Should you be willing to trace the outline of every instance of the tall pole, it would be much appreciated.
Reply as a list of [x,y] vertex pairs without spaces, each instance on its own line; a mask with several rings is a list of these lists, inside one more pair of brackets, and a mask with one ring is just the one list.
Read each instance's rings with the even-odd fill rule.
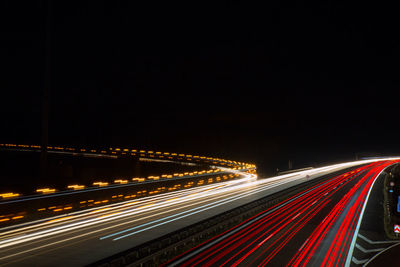
[[48,169],[48,158],[47,154],[48,140],[48,133],[49,95],[49,89],[51,85],[51,52],[52,30],[52,24],[53,20],[52,13],[52,0],[46,0],[45,3],[46,12],[45,27],[46,27],[45,34],[45,55],[44,78],[44,82],[42,104],[42,124],[41,131],[42,129],[41,138],[41,153],[40,162],[41,168],[40,179],[43,181],[47,179]]

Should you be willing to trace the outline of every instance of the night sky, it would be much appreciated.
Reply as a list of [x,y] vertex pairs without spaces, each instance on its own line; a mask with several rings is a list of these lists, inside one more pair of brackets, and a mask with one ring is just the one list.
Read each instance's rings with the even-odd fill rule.
[[[296,167],[352,159],[359,155],[400,155],[399,100],[400,46],[398,40],[398,15],[395,8],[377,3],[340,1],[290,2],[277,1],[193,2],[182,3],[139,1],[120,2],[116,1],[55,1],[51,7],[53,19],[50,24],[51,50],[49,120],[49,144],[85,146],[121,146],[208,155],[257,163],[262,170],[284,169],[289,158]],[[0,6],[0,76],[1,98],[0,112],[1,128],[0,139],[2,143],[40,144],[41,126],[41,105],[45,74],[46,1],[1,1]]]

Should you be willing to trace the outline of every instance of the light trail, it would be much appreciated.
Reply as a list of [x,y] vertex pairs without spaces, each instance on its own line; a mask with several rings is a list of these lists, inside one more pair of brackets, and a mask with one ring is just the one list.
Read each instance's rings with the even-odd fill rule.
[[[148,197],[139,202],[144,205],[150,201],[160,201],[169,197],[172,195],[175,198],[180,197],[187,194],[187,192],[201,192],[204,190],[216,188],[220,186],[230,186],[236,184],[243,183],[244,180],[248,182],[254,179],[254,175],[250,175],[236,171],[232,171],[229,169],[225,169],[226,171],[230,171],[235,173],[239,173],[248,177],[243,179],[232,181],[224,182],[223,185],[216,185],[208,186],[200,188],[194,188],[191,190],[187,190],[184,192],[172,192],[164,194],[160,196]],[[330,171],[337,168],[342,168],[348,165],[352,165],[356,163],[347,163],[326,167],[318,168],[316,169],[283,175],[268,179],[253,182],[253,184],[246,184],[246,186],[250,186],[264,183],[268,183],[285,179],[292,177],[298,178],[299,176],[312,175],[325,171]],[[69,216],[74,215],[73,219],[77,219],[81,217],[86,217],[88,212],[92,210],[97,211],[95,210],[104,209],[104,208],[98,208],[86,210],[84,211],[66,214],[65,216]],[[109,214],[120,215],[122,213],[116,213],[115,208],[124,205],[129,205],[130,201],[108,205],[107,208],[113,208],[113,210],[109,210]],[[100,220],[99,218],[95,218],[88,221],[80,222],[76,224],[85,224],[92,225],[91,222]],[[55,222],[54,219],[58,217],[53,217],[50,221],[47,220],[38,226],[48,225],[47,224]],[[10,234],[10,232],[2,232],[0,236],[1,237],[5,235]],[[27,228],[14,230],[19,232],[27,230]],[[73,224],[67,226],[63,226],[63,228],[71,227],[77,225]],[[2,247],[4,241],[0,241],[0,247]],[[171,201],[171,206],[178,203]],[[233,190],[238,189],[234,187],[228,190]],[[37,225],[31,227],[37,229]],[[110,220],[114,218],[109,218],[106,220]],[[287,180],[288,183],[291,180]],[[208,192],[211,194],[214,192]],[[200,198],[204,196],[198,196]],[[137,203],[134,200],[133,203]],[[60,216],[61,219],[64,216]],[[6,229],[0,229],[1,231]]]
[[[234,246],[238,246],[238,241],[243,243],[243,238],[249,238],[249,234],[253,234],[251,235],[254,236],[254,229],[257,230],[260,224],[266,222],[270,222],[266,227],[275,224],[279,225],[281,217],[274,218],[273,216],[278,215],[283,213],[281,212],[287,212],[287,209],[291,208],[291,211],[297,211],[298,207],[299,201],[306,199],[311,195],[307,195],[307,190],[306,192],[302,192],[291,198],[267,210],[256,216],[254,224],[244,224],[246,228],[238,232],[234,228],[235,234],[233,235],[228,235],[231,237],[224,239],[220,239],[217,246],[214,241],[212,246],[207,246],[209,250],[204,250],[202,253],[198,254],[195,252],[184,258],[187,259],[193,256],[193,258],[183,265],[199,264],[203,261],[212,256],[214,257],[210,264],[214,263],[216,258],[221,258],[222,254],[227,253],[226,250],[216,256],[215,256],[221,249],[225,249],[225,247],[230,246],[229,251],[232,251]],[[328,195],[330,189],[330,185],[335,182],[336,178],[334,178],[324,184],[324,183],[314,186],[309,190],[323,190],[320,194],[324,196]],[[185,261],[181,260],[173,263],[174,266],[181,264]],[[194,259],[202,259],[198,262],[194,263]],[[267,233],[263,234],[260,238],[269,234]],[[223,245],[220,249],[217,247]],[[324,189],[321,187],[325,185]],[[230,230],[226,232],[229,234]],[[291,213],[286,213],[291,215],[292,217]],[[228,243],[229,240],[233,240]]]
[[359,230],[366,206],[369,199],[370,194],[375,183],[378,177],[384,172],[385,168],[383,168],[373,181],[372,186],[370,186],[369,190],[363,205],[361,213],[358,219],[357,225],[353,235],[349,250],[348,250],[345,266],[350,266],[350,262],[353,254],[355,244],[359,231]]
[[134,206],[132,205],[137,204],[137,206],[144,205],[151,202],[158,202],[168,200],[170,201],[174,198],[178,198],[192,194],[196,194],[200,192],[215,190],[219,188],[230,187],[239,184],[244,183],[253,179],[252,177],[248,177],[239,180],[227,181],[216,184],[206,185],[199,187],[190,188],[174,192],[169,192],[154,196],[143,197],[143,198],[134,200],[130,200],[112,204],[105,206],[92,208],[61,215],[51,217],[30,222],[23,223],[18,225],[14,225],[6,227],[0,228],[0,238],[7,234],[14,233],[23,230],[23,231],[27,230],[31,228],[36,228],[40,226],[46,226],[53,223],[58,219],[68,217],[72,219],[79,219],[83,217],[87,217],[88,215],[102,211],[106,209],[116,209],[129,206]]
[[[372,184],[384,168],[397,162],[395,161],[388,161],[381,164],[370,169],[366,175],[356,183],[331,211],[326,218],[323,223],[318,226],[311,235],[309,240],[305,247],[293,258],[294,260],[289,264],[294,266],[307,264],[311,260],[311,256],[318,249],[324,237],[326,237],[329,231],[335,224],[339,224],[339,228],[330,239],[332,239],[331,244],[322,262],[323,266],[333,266],[338,264],[343,265],[343,256],[344,250],[349,244],[349,236],[354,230],[354,223],[359,216],[359,213],[364,203],[367,191],[368,192]],[[338,243],[343,245],[334,247],[334,244],[338,244]],[[339,217],[346,212],[346,216]]]
[[[76,238],[78,238],[102,231],[121,226],[123,224],[119,224],[117,225],[112,225],[112,226],[91,232],[83,233],[85,234],[76,235]],[[30,252],[35,250],[38,249],[54,245],[54,244],[58,244],[62,242],[62,240],[60,240],[53,243],[49,243],[45,245],[41,246],[37,246],[37,248],[25,250]],[[265,185],[267,186],[263,189],[269,188],[273,188],[272,187],[283,183],[279,181],[272,181],[272,186],[270,185]],[[22,237],[24,238],[23,242],[32,241],[33,239],[31,238],[27,238],[26,234]],[[10,254],[6,256],[1,258],[0,259],[0,260],[5,259],[10,257],[14,254]],[[70,241],[75,238],[73,237],[69,237],[63,240],[67,241]],[[9,243],[6,245],[14,245],[22,242],[15,242],[13,243]],[[207,193],[208,198],[207,196],[208,201],[210,201],[210,196],[208,192]],[[253,186],[250,182],[246,185],[249,187]],[[248,192],[245,196],[247,196],[254,192],[253,190],[252,192]],[[43,233],[44,232],[40,233],[40,238],[44,237]],[[68,230],[71,231],[71,227],[69,225]],[[233,193],[232,191],[232,195],[236,194],[235,190]],[[133,222],[131,221],[125,223],[124,224],[131,223]],[[263,191],[259,189],[258,189],[256,192]],[[20,255],[22,253],[17,253],[19,254],[15,254],[16,255]],[[200,202],[196,201],[196,205]],[[3,250],[4,253],[7,250]],[[211,197],[211,201],[213,200]],[[32,243],[29,244],[32,245]],[[6,240],[9,241],[11,240]]]
[[[0,201],[0,205],[7,205],[13,203],[24,202],[35,199],[41,199],[52,198],[61,196],[74,195],[90,192],[120,188],[124,188],[139,185],[153,184],[155,181],[145,181],[140,183],[116,184],[110,184],[106,186],[100,187],[94,186],[96,187],[88,187],[84,189],[70,191],[72,190],[61,191],[50,194],[40,195],[36,195],[24,196],[20,198],[4,201]],[[162,180],[158,180],[155,182],[159,183],[165,181],[182,181],[187,179],[187,177],[176,177],[172,179]],[[207,177],[211,174],[207,173],[196,175],[199,178],[203,177]],[[224,174],[232,173],[230,170],[225,172],[217,173],[221,175]],[[244,172],[240,172],[243,174]],[[231,169],[226,169],[229,170]]]
[[[115,211],[110,215],[116,215],[108,218],[105,214],[91,219],[70,224],[63,225],[60,227],[55,227],[43,231],[35,232],[31,234],[24,233],[14,238],[8,238],[0,242],[0,248],[6,247],[19,244],[37,239],[46,237],[87,227],[97,224],[103,223],[130,216],[137,214],[140,214],[140,220],[146,219],[169,212],[192,206],[197,206],[204,202],[209,202],[221,197],[218,195],[215,199],[212,195],[224,193],[230,190],[229,194],[225,194],[223,201],[215,201],[210,204],[194,208],[181,213],[173,214],[167,218],[175,218],[167,222],[171,222],[222,205],[251,195],[279,185],[284,184],[284,182],[274,181],[254,190],[254,189],[245,193],[238,194],[236,190],[254,186],[252,183],[241,185],[243,186],[224,189],[215,193],[206,192],[204,195],[194,196],[184,199],[182,199],[177,202],[154,206],[154,203],[149,209],[145,210],[144,208],[149,206],[141,206],[134,211],[130,210],[115,213]],[[189,205],[184,206],[180,208],[168,209],[168,212],[158,212],[150,216],[143,217],[143,214],[150,211],[177,204],[190,200],[195,200],[199,198],[204,198],[204,201],[197,201]],[[166,222],[159,223],[160,222],[165,221],[167,217],[140,225],[133,229],[141,228],[150,224],[158,223],[159,224],[146,228],[148,230],[166,223]],[[114,224],[109,227],[103,229],[106,230],[118,227],[135,222],[136,220],[131,220],[121,224]],[[121,239],[121,237],[113,240]],[[109,209],[107,212],[111,212]],[[132,233],[137,234],[138,232]],[[141,232],[145,230],[140,230]]]
[[[200,188],[196,190],[189,190],[191,197],[185,196],[189,192],[173,192],[168,196],[177,199],[174,201],[169,201],[165,203],[166,196],[150,198],[143,201],[134,201],[136,206],[132,209],[126,205],[130,203],[115,204],[109,205],[112,207],[101,208],[102,211],[97,210],[87,211],[82,214],[76,216],[74,219],[79,217],[91,215],[95,211],[96,213],[94,218],[78,221],[73,223],[65,224],[65,221],[55,221],[52,219],[39,226],[56,222],[59,222],[62,226],[55,227],[30,234],[23,232],[28,229],[18,229],[2,233],[2,235],[6,235],[18,231],[21,236],[0,240],[0,248],[32,240],[35,238],[40,238],[45,237],[51,234],[58,234],[67,231],[73,230],[82,227],[87,227],[97,223],[101,223],[133,215],[135,214],[147,212],[165,207],[173,206],[183,202],[206,197],[206,196],[210,197],[228,191],[233,191],[245,187],[251,186],[251,184],[245,183],[241,185],[237,186],[230,181],[227,188],[214,191],[210,191],[210,189],[218,189],[218,185],[206,189]],[[157,198],[160,202],[156,207],[154,203],[149,207],[149,202],[154,202]],[[114,216],[105,218],[103,217],[108,214],[114,214]],[[254,179],[251,176],[247,179]],[[99,213],[102,212],[100,217],[97,213]],[[35,229],[35,225],[30,227]],[[66,215],[71,218],[70,214]],[[125,211],[121,211],[122,208]]]
[[[370,191],[376,179],[385,168],[399,162],[399,158],[393,158],[386,160],[362,161],[368,164],[330,179],[326,182],[322,182],[264,211],[240,224],[180,255],[167,264],[171,266],[255,266],[265,266],[269,264],[277,264],[291,266],[319,265],[324,266],[344,266],[346,257],[351,257],[351,252],[347,253],[356,232],[356,225],[360,222],[362,213]],[[326,252],[322,241],[330,243]],[[310,229],[310,224],[318,226],[312,231],[303,229]],[[314,255],[324,255],[322,258]],[[299,242],[303,237],[305,241]]]
[[[214,211],[245,199],[255,199],[268,195],[270,191],[275,192],[316,178],[331,173],[351,167],[377,162],[377,159],[344,163],[292,173],[270,178],[256,180],[253,175],[247,174],[246,178],[171,192],[149,197],[111,204],[100,207],[49,218],[19,225],[0,229],[0,264],[10,261],[21,262],[28,256],[33,258],[37,255],[47,255],[47,248],[58,251],[69,248],[72,241],[94,247],[99,251],[112,251],[109,249],[127,249],[142,236],[142,232],[149,232],[156,227],[162,229],[176,227],[175,222],[181,221]],[[363,166],[347,174],[328,179],[327,183],[320,183],[292,198],[286,200],[268,211],[273,214],[274,220],[265,214],[253,219],[260,224],[250,223],[261,237],[255,240],[256,236],[247,231],[244,235],[241,228],[232,235],[233,244],[243,248],[239,254],[233,257],[229,263],[242,264],[250,259],[242,257],[257,245],[259,247],[251,253],[247,257],[254,257],[254,253],[269,246],[275,246],[274,240],[280,240],[281,244],[286,244],[296,237],[295,234],[283,236],[281,239],[277,239],[281,231],[289,229],[296,233],[310,221],[319,216],[322,211],[333,202],[331,198],[350,183],[367,167]],[[273,255],[278,254],[284,245],[279,249],[272,247],[268,250]],[[233,239],[239,237],[235,234],[242,235],[235,243]],[[287,224],[280,223],[283,219],[287,220]],[[225,253],[221,247],[221,254]],[[272,191],[275,187],[280,189]],[[264,217],[264,221],[259,220]],[[118,244],[116,248],[113,244]]]
[[[249,175],[245,173],[240,174],[247,176],[248,177],[242,179],[220,183],[215,185],[208,185],[197,188],[186,189],[184,192],[171,192],[163,194],[159,196],[146,197],[139,201],[140,205],[145,205],[150,202],[157,201],[161,201],[168,199],[172,205],[179,203],[184,200],[176,202],[170,200],[173,198],[178,198],[186,195],[190,192],[192,194],[197,194],[204,191],[215,189],[221,187],[225,187],[230,188],[227,190],[236,190],[243,186],[255,186],[259,184],[268,183],[286,179],[286,182],[292,181],[287,179],[292,177],[295,179],[307,175],[311,175],[325,171],[329,171],[336,168],[341,168],[347,164],[339,164],[334,166],[324,167],[316,169],[283,175],[264,180],[254,181],[250,184],[250,181],[254,180],[254,175]],[[70,217],[70,221],[78,219],[82,217],[87,217],[89,212],[96,212],[105,208],[109,209],[109,213],[117,214],[121,215],[121,213],[116,213],[116,209],[121,207],[121,205],[130,205],[130,203],[137,203],[137,200],[129,201],[108,205],[105,207],[89,209],[82,211],[75,212],[53,217],[50,219],[43,219],[38,221],[26,223],[21,225],[29,225],[33,224],[33,226],[29,226],[25,228],[20,228],[10,231],[3,231],[9,228],[16,228],[12,226],[0,229],[0,238],[13,233],[25,231],[29,229],[37,230],[39,227],[46,226],[49,224],[62,221],[54,221],[58,218],[62,218],[66,216]],[[89,221],[79,222],[78,224],[92,223],[94,219],[96,221],[100,218],[94,218]],[[232,187],[232,185],[241,184],[246,181],[247,183],[238,187]],[[216,192],[216,194],[226,192],[220,190]],[[63,228],[74,226],[74,225],[63,226]],[[5,241],[0,241],[0,248],[4,242]],[[205,196],[199,195],[198,199]],[[212,195],[215,192],[207,192]],[[237,171],[231,171],[235,173],[240,173]],[[224,169],[227,171],[230,169]],[[110,221],[112,218],[108,218]]]

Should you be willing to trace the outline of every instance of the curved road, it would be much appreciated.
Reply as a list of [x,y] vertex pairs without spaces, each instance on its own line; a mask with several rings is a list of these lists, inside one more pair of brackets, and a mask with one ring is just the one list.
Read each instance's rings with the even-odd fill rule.
[[350,264],[345,261],[351,257],[354,246],[354,241],[365,203],[375,180],[382,170],[399,160],[389,160],[371,163],[323,181],[284,201],[262,212],[239,225],[181,255],[167,264],[173,266],[304,266],[344,266]]
[[[259,180],[250,175],[243,179],[208,185],[110,205],[51,218],[0,229],[0,265],[13,266],[82,266],[102,259],[207,218],[287,188],[330,173],[375,161],[371,160],[336,165]],[[315,244],[322,244],[311,238],[322,236],[321,227],[314,227],[322,221],[328,223],[349,220],[340,216],[352,201],[356,201],[365,195],[361,189],[367,188],[380,168],[393,163],[392,161],[380,162],[361,167],[354,173],[335,177],[292,198],[260,215],[244,227],[238,227],[243,232],[234,231],[216,242],[211,240],[212,246],[205,249],[219,250],[218,257],[203,257],[201,263],[230,264],[234,263],[245,264],[255,262],[262,264],[275,260],[288,260],[281,252],[284,247],[287,253],[296,254],[296,246],[290,246],[290,242],[304,245],[297,258],[301,262],[314,260],[305,258],[313,251]],[[177,259],[186,262],[198,260],[197,256],[204,252],[200,250]],[[339,252],[322,242],[326,246],[317,246],[319,252],[329,251],[328,255],[337,256]],[[229,245],[229,249],[219,249],[224,245],[218,241],[228,242],[244,233],[245,237]],[[344,237],[328,234],[329,240],[349,240],[350,236]],[[274,255],[266,260],[264,254]],[[342,226],[333,224],[329,229]],[[327,220],[323,218],[334,212]],[[355,202],[357,207],[362,203]],[[313,241],[304,242],[308,238]],[[354,219],[349,222],[354,224]]]

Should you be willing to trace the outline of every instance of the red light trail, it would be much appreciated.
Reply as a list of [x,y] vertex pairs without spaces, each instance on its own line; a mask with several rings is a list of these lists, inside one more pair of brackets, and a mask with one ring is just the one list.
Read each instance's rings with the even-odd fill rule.
[[305,266],[315,264],[325,266],[344,266],[360,214],[368,193],[374,182],[383,169],[399,161],[397,160],[387,160],[369,164],[321,181],[317,184],[305,189],[301,192],[261,212],[238,225],[211,239],[177,257],[167,264],[185,266],[246,266],[250,265],[264,266],[268,264],[279,264],[289,266]]

